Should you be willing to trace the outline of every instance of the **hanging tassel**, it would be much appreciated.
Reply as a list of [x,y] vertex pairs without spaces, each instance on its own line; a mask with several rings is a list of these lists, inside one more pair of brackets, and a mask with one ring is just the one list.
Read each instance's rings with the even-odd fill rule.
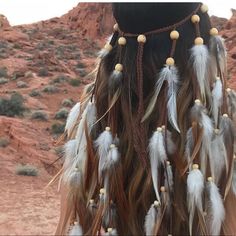
[[103,131],[95,141],[94,144],[97,149],[98,149],[99,161],[98,172],[99,178],[101,181],[102,171],[104,168],[106,160],[106,158],[108,154],[110,146],[112,143],[112,135],[110,129],[110,127],[106,127],[105,130],[106,131]]
[[151,206],[145,218],[145,226],[144,224],[146,236],[149,236],[154,234],[155,225],[157,224],[160,218],[160,202],[156,201],[154,201],[154,202]]
[[82,236],[83,234],[82,229],[78,222],[74,222],[74,226],[72,228],[69,233],[69,236]]
[[69,182],[70,190],[73,192],[77,192],[79,188],[80,189],[81,188],[82,180],[82,174],[78,167],[75,167],[73,172],[72,173],[69,177]]
[[108,155],[103,167],[104,169],[108,170],[113,166],[119,161],[120,155],[118,151],[118,148],[114,145],[116,144],[111,144],[110,147],[110,151],[109,149]]
[[216,184],[218,184],[219,180],[221,179],[222,173],[224,169],[226,170],[226,174],[228,174],[228,163],[227,154],[223,138],[222,132],[219,131],[221,130],[215,129],[215,133],[213,139],[211,143],[211,162],[213,162],[213,168],[212,175],[214,179]]
[[176,67],[174,65],[174,59],[170,57],[171,58],[167,58],[165,67],[161,70],[158,80],[155,86],[155,91],[153,97],[152,97],[144,116],[142,119],[142,122],[146,120],[149,117],[153,110],[156,103],[157,98],[162,87],[165,81],[168,83],[168,100],[167,105],[169,122],[170,122],[173,128],[180,132],[177,122],[177,117],[176,98],[177,92],[179,79],[178,75],[178,71]]
[[208,208],[210,212],[208,213],[209,223],[209,234],[212,235],[220,235],[222,223],[223,223],[225,216],[225,211],[222,199],[220,195],[219,191],[217,187],[213,181],[212,177],[208,177],[208,183],[207,190],[208,188],[209,199]]
[[166,160],[167,160],[167,156],[165,148],[164,140],[161,127],[159,127],[158,126],[157,131],[155,131],[150,139],[149,144],[149,154],[151,170],[153,184],[156,195],[157,200],[160,202],[160,198],[158,190],[158,169],[162,163],[163,165]]
[[65,127],[65,131],[66,131],[68,136],[70,137],[71,134],[73,130],[74,126],[75,126],[80,114],[80,112],[81,104],[79,102],[74,105],[74,106],[71,110],[68,116]]
[[189,174],[187,178],[187,199],[189,215],[189,232],[191,236],[192,234],[192,227],[195,210],[196,209],[202,213],[202,195],[204,187],[204,179],[202,174],[200,170],[199,171],[199,166],[196,164],[195,163],[192,167],[192,169]]
[[216,128],[218,125],[218,120],[219,110],[222,104],[223,93],[222,90],[222,83],[219,77],[217,77],[215,82],[214,87],[212,91],[212,106],[213,112],[212,110],[214,122]]

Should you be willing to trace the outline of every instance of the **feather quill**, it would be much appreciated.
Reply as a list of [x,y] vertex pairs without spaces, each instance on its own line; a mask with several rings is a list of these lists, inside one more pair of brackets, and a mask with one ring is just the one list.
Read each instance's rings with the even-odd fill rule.
[[87,111],[86,118],[88,130],[89,134],[90,133],[94,124],[95,124],[97,116],[96,118],[97,111],[96,113],[96,107],[94,102],[89,102],[87,106]]
[[187,199],[189,215],[189,231],[191,236],[192,234],[192,227],[195,210],[196,209],[201,212],[202,212],[202,195],[204,187],[204,180],[203,176],[201,172],[198,168],[198,165],[196,164],[194,165],[193,165],[192,169],[189,174],[187,178]]
[[158,190],[158,169],[162,163],[163,165],[166,160],[167,160],[166,150],[165,149],[164,140],[162,132],[162,128],[157,128],[157,131],[155,131],[150,139],[149,144],[149,155],[151,167],[151,172],[153,184],[156,195],[157,200],[160,201],[160,198]]
[[190,164],[191,156],[193,151],[194,143],[194,139],[192,129],[192,127],[190,127],[187,132],[186,137],[185,153],[185,155],[184,155],[186,158],[188,162],[188,164]]
[[225,211],[224,207],[223,202],[218,189],[214,182],[213,182],[211,177],[209,177],[208,180],[208,186],[207,186],[209,197],[208,210],[209,208],[209,216],[208,216],[210,224],[209,225],[209,231],[210,235],[220,235],[221,227],[225,217]]
[[233,176],[232,181],[231,188],[235,196],[236,196],[236,162],[234,159],[234,165]]
[[165,184],[166,188],[170,190],[171,193],[173,190],[173,182],[174,184],[173,179],[173,175],[172,168],[169,161],[167,161],[166,164],[166,170],[167,176],[166,181],[167,183]]
[[79,222],[75,222],[74,226],[72,228],[69,233],[69,236],[82,236],[83,234],[81,226],[77,223]]
[[215,127],[219,126],[218,125],[218,116],[220,107],[222,103],[222,98],[223,94],[222,89],[222,83],[220,79],[221,78],[217,78],[215,82],[214,87],[212,91],[212,106],[213,112],[212,110],[214,122],[215,123]]
[[204,102],[206,98],[206,92],[209,88],[206,77],[207,68],[209,57],[209,53],[207,47],[204,45],[196,45],[192,47],[191,52],[191,58],[190,58],[192,62],[194,71],[197,78],[198,84],[200,89],[200,93],[203,100]]

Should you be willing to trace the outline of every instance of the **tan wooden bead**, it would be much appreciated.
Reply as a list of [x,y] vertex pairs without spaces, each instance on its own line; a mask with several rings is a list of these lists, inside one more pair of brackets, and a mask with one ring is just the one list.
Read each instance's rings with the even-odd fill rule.
[[192,167],[194,169],[199,169],[199,165],[197,164],[193,164]]
[[192,23],[196,23],[200,22],[200,17],[199,16],[195,14],[195,16],[194,14],[191,18]]
[[169,167],[170,164],[170,161],[166,161],[166,163]]
[[113,47],[112,48],[112,44],[111,46],[108,42],[104,47],[107,51],[111,51]]
[[177,40],[179,37],[179,32],[175,30],[173,30],[172,32],[171,30],[170,37],[172,40]]
[[121,72],[123,69],[123,65],[118,63],[117,65],[116,63],[115,70]]
[[204,13],[208,12],[208,10],[209,10],[207,5],[206,4],[202,4],[201,8],[201,12]]
[[165,192],[165,187],[163,186],[161,186],[160,190],[161,192]]
[[116,147],[115,144],[111,144],[110,147],[111,149]]
[[79,224],[76,220],[74,223],[74,225],[78,225]]
[[160,202],[156,200],[155,202],[154,200],[154,206],[156,207],[160,206]]
[[121,45],[125,45],[126,43],[126,38],[124,37],[120,37],[118,40],[118,44]]
[[215,134],[219,134],[219,129],[214,129]]
[[112,233],[113,229],[112,228],[108,228],[107,231],[108,233]]
[[146,36],[144,35],[139,35],[137,38],[138,43],[145,43],[146,41]]
[[100,194],[105,194],[105,189],[103,188],[100,189]]
[[196,99],[195,102],[196,105],[200,105],[201,103],[202,102],[198,99]]
[[210,30],[210,34],[211,36],[215,36],[218,35],[218,31],[217,28],[211,28]]
[[106,127],[105,129],[106,131],[110,131],[111,130],[110,127]]
[[157,130],[158,132],[162,132],[162,127],[158,127]]
[[208,177],[207,179],[209,182],[213,182],[213,178],[212,177]]
[[223,114],[223,117],[228,117],[228,114],[224,113],[226,114]]
[[203,45],[204,41],[203,39],[204,38],[199,37],[195,38],[194,43],[196,45]]
[[171,57],[170,57],[166,59],[166,65],[171,66],[173,66],[175,63],[174,59]]
[[113,27],[114,31],[118,31],[118,24],[116,23]]
[[225,90],[229,93],[232,91],[230,90],[232,89],[228,88]]
[[89,202],[91,204],[95,203],[94,202],[94,199],[90,199]]

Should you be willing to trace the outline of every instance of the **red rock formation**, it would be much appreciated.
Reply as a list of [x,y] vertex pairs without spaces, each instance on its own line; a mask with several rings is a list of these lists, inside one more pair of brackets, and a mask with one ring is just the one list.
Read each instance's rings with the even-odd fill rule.
[[0,14],[0,29],[4,29],[10,27],[10,25],[7,19],[4,15]]

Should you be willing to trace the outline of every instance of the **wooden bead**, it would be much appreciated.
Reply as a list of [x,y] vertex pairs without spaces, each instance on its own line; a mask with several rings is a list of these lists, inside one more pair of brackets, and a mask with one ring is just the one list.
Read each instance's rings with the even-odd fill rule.
[[118,64],[120,63],[116,64],[115,69],[115,70],[120,72],[124,69],[123,68],[122,64]]
[[236,159],[236,155],[234,153],[233,158],[235,161]]
[[206,4],[202,4],[201,8],[201,12],[204,13],[208,12],[208,10],[209,10],[207,5]]
[[153,203],[155,207],[156,207],[160,206],[160,202],[156,200],[157,201],[153,201],[155,202]]
[[126,38],[122,37],[121,36],[118,40],[118,44],[121,45],[125,45],[126,43]]
[[78,225],[79,224],[76,220],[74,223],[74,225]]
[[215,134],[219,134],[219,129],[214,129]]
[[116,23],[113,27],[114,31],[118,31],[118,24]]
[[194,14],[191,18],[192,23],[196,23],[200,22],[200,17],[199,16],[195,14],[195,16]]
[[228,88],[225,90],[229,93],[232,91],[230,90],[232,89]]
[[179,37],[179,32],[175,30],[173,30],[172,32],[171,30],[170,37],[172,40],[177,40]]
[[160,192],[165,192],[165,187],[163,186],[161,186],[160,190],[162,191]]
[[170,57],[166,59],[166,65],[171,66],[173,66],[175,63],[174,59],[171,57]]
[[167,166],[171,165],[170,164],[170,161],[166,161]]
[[228,117],[228,114],[224,113],[226,114],[223,114],[223,117]]
[[110,147],[111,149],[116,147],[115,144],[111,144]]
[[162,128],[160,127],[158,127],[157,130],[158,132],[162,132]]
[[214,181],[213,180],[213,178],[211,177],[209,177],[206,179],[210,182]]
[[95,203],[94,202],[94,199],[90,199],[89,202],[91,204]]
[[103,188],[100,189],[100,194],[105,194],[105,189]]
[[202,102],[198,99],[196,99],[195,102],[196,105],[200,105],[201,103]]
[[109,43],[104,46],[104,47],[107,51],[111,51],[113,47],[112,48],[112,44],[111,46]]
[[192,167],[194,169],[199,169],[199,165],[197,164],[193,164]]
[[146,41],[146,36],[144,35],[139,35],[137,38],[138,43],[145,43]]
[[108,228],[107,231],[108,233],[112,233],[113,229],[112,228]]
[[197,45],[203,45],[204,41],[203,38],[199,37],[195,38],[194,44]]
[[105,130],[106,131],[110,131],[111,130],[110,127],[106,127]]
[[215,36],[218,35],[218,31],[217,28],[211,28],[210,30],[210,34],[211,36]]

